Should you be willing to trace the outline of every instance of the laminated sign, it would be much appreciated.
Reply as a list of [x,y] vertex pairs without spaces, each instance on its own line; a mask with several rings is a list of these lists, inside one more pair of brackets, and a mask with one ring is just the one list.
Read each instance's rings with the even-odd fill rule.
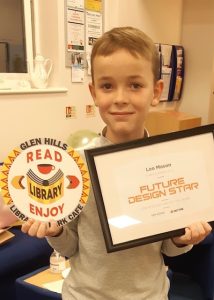
[[80,155],[65,143],[52,138],[35,138],[22,143],[16,148],[9,153],[3,164],[0,175],[1,192],[5,203],[9,206],[11,211],[22,221],[26,221],[30,218],[41,221],[46,221],[55,220],[59,226],[64,225],[77,217],[85,206],[88,198],[90,187],[90,182],[88,170]]

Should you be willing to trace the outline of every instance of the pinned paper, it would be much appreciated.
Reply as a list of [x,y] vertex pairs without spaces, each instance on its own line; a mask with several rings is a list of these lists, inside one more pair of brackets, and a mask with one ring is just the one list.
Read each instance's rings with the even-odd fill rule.
[[76,106],[67,106],[66,109],[66,116],[67,120],[69,118],[76,118]]
[[75,83],[83,83],[84,81],[84,70],[81,66],[75,65],[73,65],[72,68],[72,82]]
[[95,117],[95,105],[88,104],[90,105],[86,105],[86,116],[89,117]]

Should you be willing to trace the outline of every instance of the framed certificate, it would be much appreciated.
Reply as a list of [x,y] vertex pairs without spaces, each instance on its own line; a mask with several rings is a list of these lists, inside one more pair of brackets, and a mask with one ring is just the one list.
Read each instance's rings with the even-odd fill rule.
[[214,218],[214,124],[147,138],[130,142],[85,150],[90,176],[106,245],[107,252],[112,252],[154,242],[184,233],[184,228],[194,222],[203,220],[212,223]]

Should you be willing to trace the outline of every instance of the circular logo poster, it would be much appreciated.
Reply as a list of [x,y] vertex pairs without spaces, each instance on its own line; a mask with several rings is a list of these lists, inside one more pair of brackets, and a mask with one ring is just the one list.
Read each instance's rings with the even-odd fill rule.
[[0,176],[1,182],[1,190],[4,201],[10,208],[10,209],[20,220],[25,221],[31,218],[41,221],[49,221],[52,219],[57,221],[58,226],[62,226],[76,218],[80,213],[84,207],[88,198],[90,187],[90,182],[88,170],[80,155],[65,143],[52,138],[35,138],[22,143],[10,153],[3,163]]

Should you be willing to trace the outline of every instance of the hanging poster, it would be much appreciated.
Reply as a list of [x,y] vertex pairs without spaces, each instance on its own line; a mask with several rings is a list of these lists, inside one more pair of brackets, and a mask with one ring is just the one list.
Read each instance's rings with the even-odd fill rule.
[[86,9],[88,10],[100,12],[102,11],[102,0],[87,0],[85,1],[86,3]]
[[67,0],[67,6],[79,9],[84,9],[84,0]]
[[[66,43],[65,52],[65,63],[66,67],[72,67],[74,63],[72,61],[73,58],[72,55],[73,52],[80,52],[84,53],[84,60],[87,59],[87,64],[83,63],[83,67],[88,69],[87,74],[90,75],[90,58],[92,46],[97,39],[102,35],[103,31],[103,19],[102,17],[104,4],[104,0],[65,0],[65,45]],[[76,68],[77,73],[80,73]]]
[[91,52],[91,49],[93,44],[102,34],[102,15],[99,13],[90,11],[86,11],[86,53]]
[[67,11],[67,50],[69,51],[76,50],[83,51],[84,49],[84,12],[82,11],[77,10],[68,8]]

